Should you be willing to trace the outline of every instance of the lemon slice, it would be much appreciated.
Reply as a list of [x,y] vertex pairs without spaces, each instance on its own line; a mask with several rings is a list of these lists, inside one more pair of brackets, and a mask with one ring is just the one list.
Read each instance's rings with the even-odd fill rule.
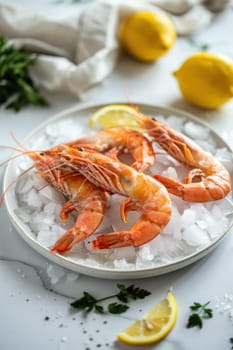
[[117,335],[118,340],[128,344],[135,345],[144,345],[158,342],[166,336],[167,336],[174,326],[176,322],[178,311],[176,300],[171,292],[169,292],[166,297],[152,308],[142,319],[135,322],[128,328],[122,332]]
[[93,128],[102,129],[125,126],[129,127],[135,130],[141,130],[140,126],[136,120],[138,113],[137,109],[126,105],[119,105],[116,104],[112,105],[108,105],[97,110],[91,117],[89,121],[89,127]]

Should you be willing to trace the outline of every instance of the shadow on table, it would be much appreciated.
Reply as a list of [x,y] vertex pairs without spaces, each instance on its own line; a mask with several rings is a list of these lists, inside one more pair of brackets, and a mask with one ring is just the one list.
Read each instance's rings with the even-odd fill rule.
[[187,102],[184,98],[180,97],[170,101],[171,102],[167,105],[170,107],[182,110],[192,114],[197,117],[201,119],[203,121],[208,121],[209,118],[212,122],[216,120],[216,121],[221,120],[224,116],[228,114],[232,107],[232,103],[231,102],[227,103],[220,108],[216,109],[205,109],[197,107],[196,107],[190,103]]

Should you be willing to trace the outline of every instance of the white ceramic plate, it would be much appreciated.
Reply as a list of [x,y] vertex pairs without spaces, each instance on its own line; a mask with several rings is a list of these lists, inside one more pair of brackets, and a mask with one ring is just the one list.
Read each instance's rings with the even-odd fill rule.
[[[109,267],[105,262],[101,260],[100,255],[96,255],[96,263],[86,255],[89,258],[83,259],[79,259],[79,252],[70,254],[64,256],[52,254],[49,249],[37,241],[35,232],[30,228],[29,224],[24,222],[16,213],[19,205],[14,188],[7,191],[5,202],[9,216],[16,229],[24,240],[34,249],[52,261],[66,268],[88,275],[98,277],[113,279],[121,279],[142,278],[159,275],[179,269],[192,263],[203,257],[214,249],[222,240],[226,235],[232,225],[233,219],[233,214],[228,215],[228,222],[226,227],[213,239],[207,244],[202,247],[198,247],[194,249],[185,256],[175,258],[165,262],[155,263],[152,261],[147,263],[146,267],[135,266],[135,268],[119,267]],[[53,117],[31,132],[23,142],[26,148],[31,149],[38,149],[38,141],[42,149],[54,144],[52,134],[59,124],[60,131],[60,142],[68,141],[67,137],[62,137],[61,129],[68,125],[71,139],[84,134],[88,131],[88,119],[92,113],[102,106],[96,105],[80,109],[76,107],[65,111]],[[171,116],[179,116],[181,121],[181,132],[185,122],[191,122],[208,129],[210,139],[216,144],[218,148],[224,148],[231,152],[227,144],[212,130],[206,125],[190,114],[178,110],[140,104],[137,104],[141,111],[151,116],[161,116],[168,120],[172,120]],[[19,172],[18,165],[19,159],[11,161],[7,167],[4,179],[4,190],[6,190],[11,182],[15,179]],[[48,138],[48,131],[50,136]]]

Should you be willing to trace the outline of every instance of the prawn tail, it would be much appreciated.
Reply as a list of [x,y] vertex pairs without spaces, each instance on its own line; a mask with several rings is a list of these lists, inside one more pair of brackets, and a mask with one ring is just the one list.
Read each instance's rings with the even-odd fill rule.
[[92,241],[92,245],[93,249],[111,249],[124,247],[131,246],[135,246],[132,233],[128,231],[121,231],[117,232],[113,232],[111,233],[98,235],[96,239]]
[[156,174],[152,176],[152,177],[164,185],[169,193],[173,194],[179,197],[183,198],[184,194],[184,189],[183,184],[178,181],[177,181],[173,179],[161,176],[161,175]]
[[73,246],[83,239],[83,237],[77,234],[76,229],[74,228],[72,228],[66,232],[55,244],[50,250],[52,253],[57,254],[55,253],[64,254],[72,249]]

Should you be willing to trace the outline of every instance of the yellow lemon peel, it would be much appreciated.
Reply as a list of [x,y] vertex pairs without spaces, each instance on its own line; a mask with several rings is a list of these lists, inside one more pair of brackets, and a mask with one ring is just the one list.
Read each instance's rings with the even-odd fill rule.
[[162,13],[148,12],[136,12],[127,17],[122,26],[120,37],[120,41],[122,45],[128,53],[130,55],[140,61],[150,62],[155,60],[166,54],[174,44],[176,37],[176,30],[171,20],[167,15]]
[[173,73],[178,82],[179,87],[183,96],[186,100],[199,107],[210,109],[218,108],[230,100],[233,96],[233,61],[226,57],[205,52],[200,52],[191,56],[183,62],[179,69],[174,72]]

